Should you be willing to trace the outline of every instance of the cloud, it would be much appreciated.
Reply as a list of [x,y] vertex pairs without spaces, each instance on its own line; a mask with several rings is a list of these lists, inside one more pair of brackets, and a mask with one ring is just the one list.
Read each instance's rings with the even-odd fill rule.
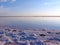
[[15,1],[17,0],[10,0],[14,2]]
[[7,2],[9,0],[0,0],[0,2]]
[[0,4],[1,2],[0,7],[0,8],[3,7],[4,8],[5,6],[5,8],[13,5],[14,2],[16,2],[16,0],[0,0]]
[[0,2],[15,2],[17,0],[0,0]]
[[49,6],[53,5],[57,6],[55,5],[60,5],[60,0],[47,0],[43,2],[43,5]]

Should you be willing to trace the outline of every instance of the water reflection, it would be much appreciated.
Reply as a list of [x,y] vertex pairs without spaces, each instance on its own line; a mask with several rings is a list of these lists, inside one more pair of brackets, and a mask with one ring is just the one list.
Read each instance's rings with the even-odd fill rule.
[[8,25],[13,26],[20,27],[23,28],[21,27],[28,28],[43,28],[56,29],[60,29],[60,17],[0,17],[0,25]]

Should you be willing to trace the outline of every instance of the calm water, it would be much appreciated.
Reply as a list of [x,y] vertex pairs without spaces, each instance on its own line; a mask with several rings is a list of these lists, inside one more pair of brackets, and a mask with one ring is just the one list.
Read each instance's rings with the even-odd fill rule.
[[25,29],[32,28],[42,28],[55,29],[60,29],[60,17],[0,17],[0,25],[8,25],[13,28],[21,28]]

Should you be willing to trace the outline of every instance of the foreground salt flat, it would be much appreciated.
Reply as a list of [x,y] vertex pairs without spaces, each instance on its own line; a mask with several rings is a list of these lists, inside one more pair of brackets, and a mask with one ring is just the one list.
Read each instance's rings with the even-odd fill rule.
[[32,29],[24,30],[18,29],[4,28],[0,28],[0,44],[3,45],[60,45],[60,30],[55,30],[41,29]]

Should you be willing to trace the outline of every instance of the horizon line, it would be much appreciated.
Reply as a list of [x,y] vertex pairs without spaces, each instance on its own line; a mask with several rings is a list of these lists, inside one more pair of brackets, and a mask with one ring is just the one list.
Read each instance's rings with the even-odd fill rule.
[[1,17],[60,17],[60,16],[0,16]]

